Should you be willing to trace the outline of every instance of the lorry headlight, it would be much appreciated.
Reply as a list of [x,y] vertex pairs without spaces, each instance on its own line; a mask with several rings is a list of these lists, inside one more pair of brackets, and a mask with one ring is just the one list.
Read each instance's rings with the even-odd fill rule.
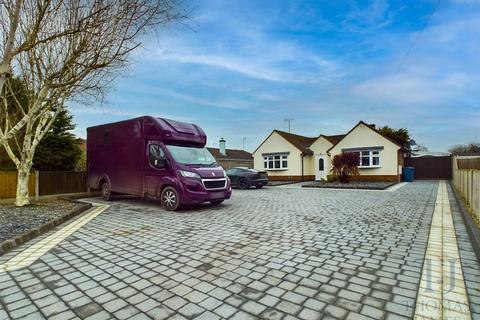
[[194,178],[199,178],[199,179],[201,178],[200,175],[194,172],[189,171],[179,170],[179,172],[183,177]]

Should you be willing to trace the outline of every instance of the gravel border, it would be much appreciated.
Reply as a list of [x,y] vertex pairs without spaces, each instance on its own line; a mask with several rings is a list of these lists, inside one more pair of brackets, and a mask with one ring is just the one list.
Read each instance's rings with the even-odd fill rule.
[[374,190],[384,190],[398,183],[399,182],[382,182],[378,181],[372,182],[367,182],[353,181],[349,183],[329,182],[315,182],[307,184],[302,185],[302,187],[307,188],[321,188],[342,189],[351,189]]
[[299,183],[303,182],[301,181],[289,181],[273,180],[268,182],[267,186],[272,187],[285,185]]
[[91,208],[93,204],[78,201],[66,198],[61,199],[80,204],[80,206],[67,213],[48,222],[35,228],[29,230],[8,240],[0,242],[0,256],[25,243],[30,240],[43,234],[53,229],[57,226],[77,216],[83,212]]

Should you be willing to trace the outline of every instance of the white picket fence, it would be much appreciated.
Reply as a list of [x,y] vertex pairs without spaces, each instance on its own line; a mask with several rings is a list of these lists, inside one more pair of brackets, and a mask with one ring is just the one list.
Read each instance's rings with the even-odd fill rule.
[[466,166],[461,163],[458,166],[457,159],[453,159],[453,183],[460,192],[466,201],[468,205],[477,219],[477,221],[480,221],[480,168],[473,169],[477,166],[468,165],[469,169],[458,169]]

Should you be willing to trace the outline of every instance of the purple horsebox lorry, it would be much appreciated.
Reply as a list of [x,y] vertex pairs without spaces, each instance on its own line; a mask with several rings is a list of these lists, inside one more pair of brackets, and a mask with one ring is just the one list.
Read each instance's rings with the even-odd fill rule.
[[87,128],[87,166],[88,174],[87,183],[89,188],[101,190],[102,196],[109,201],[115,193],[158,199],[166,210],[176,210],[181,205],[191,205],[206,202],[218,204],[231,197],[231,191],[230,182],[223,169],[217,163],[215,159],[205,147],[206,143],[206,134],[198,125],[148,116]]

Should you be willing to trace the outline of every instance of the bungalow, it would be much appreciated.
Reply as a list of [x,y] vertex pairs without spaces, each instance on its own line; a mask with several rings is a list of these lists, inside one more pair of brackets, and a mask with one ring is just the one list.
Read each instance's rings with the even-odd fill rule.
[[221,138],[219,142],[219,148],[206,147],[217,161],[225,170],[234,167],[244,167],[253,168],[253,159],[252,155],[248,152],[243,150],[231,149],[226,149],[226,143],[225,139]]
[[347,133],[343,135],[320,135],[316,137],[308,137],[275,130],[261,143],[253,153],[255,169],[267,171],[271,180],[318,180],[325,179],[330,172],[332,160],[334,156],[343,152],[358,152],[360,156],[359,175],[355,179],[365,180],[399,181],[404,158],[400,145],[376,130],[374,126],[361,121]]

